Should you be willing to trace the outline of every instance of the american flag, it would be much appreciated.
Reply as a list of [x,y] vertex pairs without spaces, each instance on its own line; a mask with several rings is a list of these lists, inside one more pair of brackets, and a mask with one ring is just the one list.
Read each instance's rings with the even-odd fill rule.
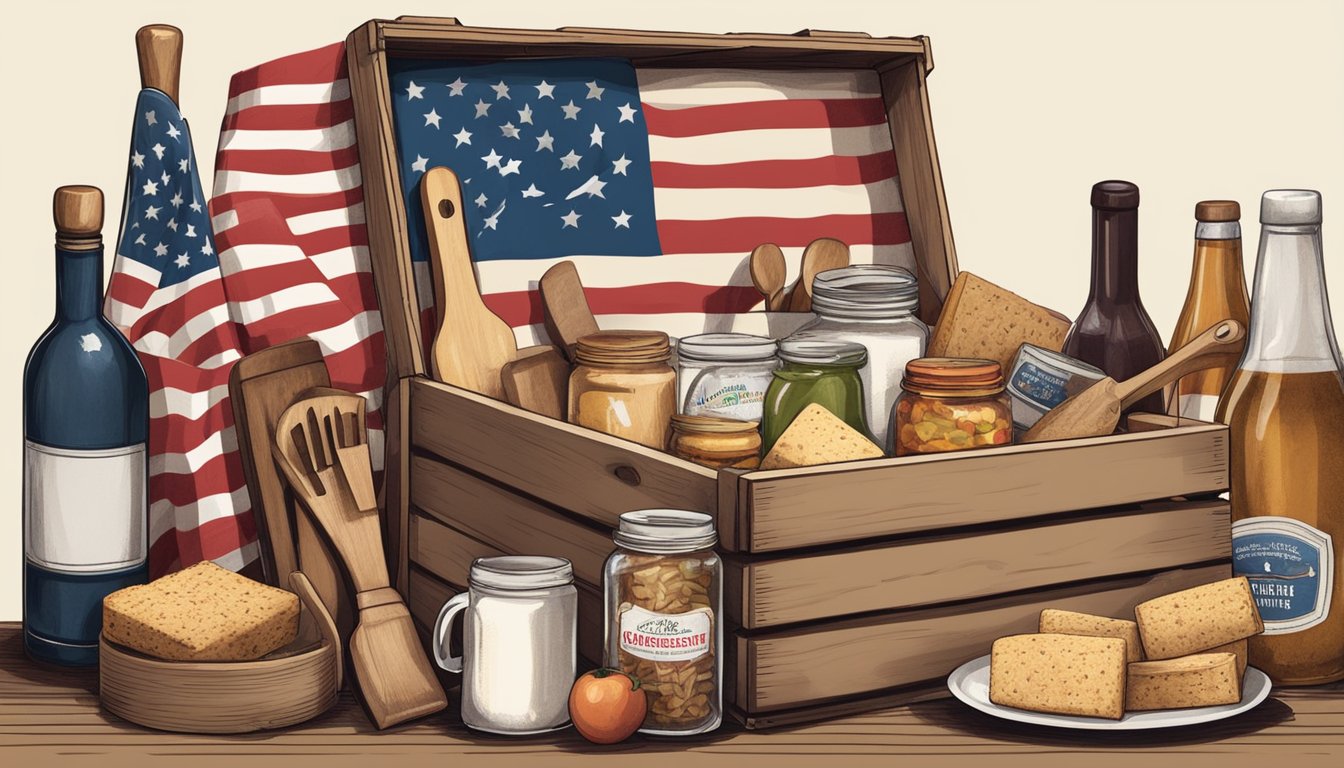
[[536,281],[554,262],[575,261],[592,309],[603,328],[657,328],[678,336],[731,327],[735,316],[761,305],[748,272],[747,254],[763,241],[780,244],[795,276],[804,246],[816,237],[831,236],[850,244],[852,262],[915,266],[877,73],[867,70],[806,71],[638,68],[616,59],[531,59],[488,63],[394,60],[391,67],[394,119],[420,304],[427,322],[433,321],[427,245],[415,191],[425,169],[446,164],[462,179],[479,286],[488,306],[515,329],[520,346],[546,342]]
[[160,91],[143,88],[136,104],[122,219],[113,273],[105,301],[105,313],[134,345],[150,381],[149,562],[152,577],[208,558],[238,570],[257,556],[256,539],[227,396],[228,371],[242,354],[222,282],[219,259],[187,125],[173,101]]

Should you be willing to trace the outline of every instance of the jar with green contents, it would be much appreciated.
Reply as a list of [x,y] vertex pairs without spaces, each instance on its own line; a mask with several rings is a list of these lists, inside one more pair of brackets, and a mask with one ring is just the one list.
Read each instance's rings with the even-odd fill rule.
[[865,396],[859,370],[867,363],[867,352],[863,345],[850,342],[814,340],[786,340],[780,343],[779,356],[783,363],[767,390],[764,404],[762,456],[767,454],[781,435],[804,408],[813,403],[818,403],[863,435],[876,443],[865,417]]

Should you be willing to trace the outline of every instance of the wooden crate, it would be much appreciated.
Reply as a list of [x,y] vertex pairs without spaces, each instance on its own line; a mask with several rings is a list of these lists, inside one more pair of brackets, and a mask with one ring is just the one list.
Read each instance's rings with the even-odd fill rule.
[[478,59],[560,56],[620,56],[641,66],[867,68],[879,73],[921,282],[921,311],[931,323],[957,269],[931,125],[926,78],[933,64],[927,38],[872,38],[850,33],[703,35],[583,29],[546,31],[469,28],[441,18],[370,22],[351,33],[348,50],[373,261],[395,381],[388,394],[387,514],[397,581],[424,630],[446,597],[463,588],[471,558],[498,553],[546,554],[571,559],[580,588],[580,651],[595,662],[602,647],[601,571],[619,514],[636,508],[667,507],[704,511],[716,516],[725,563],[726,695],[732,713],[753,727],[829,717],[945,693],[943,679],[958,664],[983,653],[999,635],[1030,630],[1044,605],[1121,615],[1146,598],[1230,575],[1229,509],[1216,495],[1228,487],[1227,432],[1223,426],[1145,416],[1124,435],[967,453],[869,461],[797,470],[716,472],[645,447],[525,411],[427,378],[390,113],[388,58],[447,56]]

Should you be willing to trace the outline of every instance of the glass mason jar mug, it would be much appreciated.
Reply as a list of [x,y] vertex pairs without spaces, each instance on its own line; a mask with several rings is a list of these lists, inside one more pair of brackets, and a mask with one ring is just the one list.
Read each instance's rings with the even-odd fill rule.
[[607,560],[604,571],[606,630],[606,665],[639,679],[648,697],[648,710],[640,732],[658,735],[689,735],[715,730],[722,722],[722,565],[713,548],[718,539],[710,515],[682,510],[654,509],[623,513],[613,538],[618,548]]

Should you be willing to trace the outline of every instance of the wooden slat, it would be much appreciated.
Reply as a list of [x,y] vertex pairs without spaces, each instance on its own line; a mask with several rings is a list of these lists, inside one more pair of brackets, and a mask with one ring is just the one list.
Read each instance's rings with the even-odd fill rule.
[[[545,554],[534,552],[505,551],[476,540],[433,519],[413,511],[410,528],[411,557],[419,567],[459,591],[466,589],[471,562],[478,557],[492,557],[507,554]],[[603,659],[604,625],[604,607],[600,587],[576,580],[578,607],[578,652],[587,659],[597,661]]]
[[407,605],[414,619],[426,630],[432,630],[443,605],[458,592],[451,585],[418,569],[411,569],[408,573]]
[[[928,324],[936,323],[942,304],[959,270],[933,130],[926,77],[933,64],[931,54],[885,68],[879,73],[901,184],[901,194],[915,254],[920,291],[920,315]],[[922,46],[928,45],[925,37],[920,41]]]
[[[713,471],[634,443],[532,413],[459,388],[417,377],[411,384],[411,445],[525,493],[614,529],[622,512],[643,508],[668,507],[714,513],[718,497],[718,478]],[[633,485],[617,475],[633,478]]]
[[879,691],[945,677],[960,664],[989,652],[992,641],[1002,636],[1035,631],[1041,609],[1049,607],[1120,617],[1132,614],[1133,606],[1147,599],[1230,576],[1230,566],[1220,564],[1170,571],[1151,576],[1128,577],[949,606],[939,606],[796,629],[750,634],[737,633],[738,659],[746,659],[747,667],[738,675],[747,685],[739,689],[736,704],[750,715]]
[[385,546],[389,571],[394,586],[405,598],[407,593],[409,557],[407,553],[410,497],[410,474],[409,379],[400,379],[388,385],[384,402],[385,434],[383,496],[382,502]]
[[726,616],[748,629],[868,612],[938,604],[1111,576],[1147,572],[1230,558],[1230,508],[1225,501],[1186,503],[1168,503],[1114,513],[999,530],[914,538],[886,544],[806,556],[765,558],[725,555],[732,575],[725,581]]
[[421,456],[414,458],[412,468],[416,478],[412,500],[418,509],[440,521],[480,541],[504,551],[563,557],[573,564],[576,577],[592,585],[601,585],[604,562],[615,548],[610,532],[585,523],[432,458]]
[[1102,508],[1226,490],[1228,486],[1227,427],[1199,424],[1176,429],[947,454],[848,463],[817,468],[755,472],[744,475],[751,531],[735,538],[746,541],[748,552],[763,552],[984,523],[996,523],[1070,511]]

